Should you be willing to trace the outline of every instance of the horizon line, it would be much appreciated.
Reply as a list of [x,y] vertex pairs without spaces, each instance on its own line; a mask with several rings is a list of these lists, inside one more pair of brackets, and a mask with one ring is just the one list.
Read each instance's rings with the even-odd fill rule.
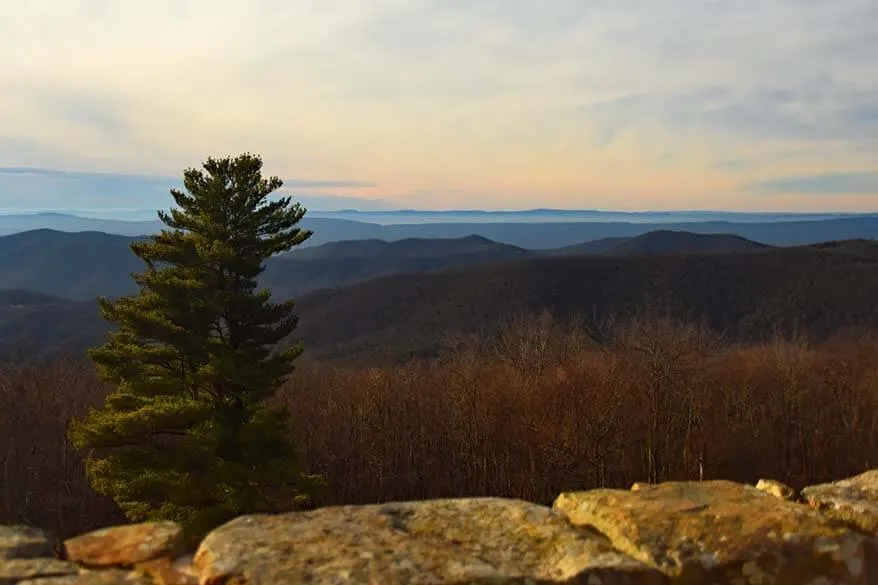
[[[355,213],[369,215],[394,214],[465,214],[515,214],[538,213],[585,213],[631,215],[653,214],[651,215],[685,214],[766,215],[794,215],[798,216],[821,215],[843,215],[847,216],[878,215],[878,211],[834,211],[830,210],[820,211],[751,211],[712,209],[631,210],[560,208],[494,209],[422,209],[406,208],[382,210],[365,210],[353,208],[346,208],[338,210],[307,209],[308,213],[338,214],[347,213]],[[6,208],[0,210],[0,215],[62,215],[85,218],[91,217],[81,213],[150,212],[157,212],[166,208],[100,208],[66,209],[51,208],[43,209],[28,209]]]

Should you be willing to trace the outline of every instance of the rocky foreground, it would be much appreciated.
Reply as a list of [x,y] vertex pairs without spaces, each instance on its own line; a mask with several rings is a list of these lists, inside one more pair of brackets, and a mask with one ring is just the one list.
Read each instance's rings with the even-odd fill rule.
[[44,533],[26,526],[0,526],[0,584],[33,585],[171,585],[342,584],[528,584],[579,583],[587,585],[645,584],[787,585],[878,584],[878,468],[847,480],[809,487],[800,494],[775,481],[760,481],[756,487],[723,481],[635,484],[631,491],[603,489],[561,494],[551,508],[516,500],[479,498],[336,507],[287,514],[242,516],[212,531],[191,555],[183,549],[180,527],[167,521],[106,528],[65,541],[63,559],[55,557]]

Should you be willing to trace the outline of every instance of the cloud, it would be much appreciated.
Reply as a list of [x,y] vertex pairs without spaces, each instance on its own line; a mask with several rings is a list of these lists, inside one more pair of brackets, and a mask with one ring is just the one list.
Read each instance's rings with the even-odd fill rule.
[[0,167],[0,176],[7,175],[22,177],[38,178],[48,178],[71,181],[87,180],[98,181],[128,180],[155,181],[166,182],[170,178],[144,175],[123,174],[115,173],[100,173],[72,171],[32,167],[19,167],[9,166],[7,167]]
[[[180,183],[179,179],[172,177],[145,175],[109,173],[83,172],[30,167],[0,167],[0,175],[13,175],[25,177],[38,177],[74,181],[109,182],[120,181],[127,182],[136,181],[155,184],[163,186]],[[319,180],[292,178],[283,180],[285,188],[356,188],[375,187],[374,183],[359,181],[337,180]]]
[[292,194],[293,200],[302,204],[309,212],[336,211],[355,209],[363,211],[386,211],[399,208],[392,203],[378,199],[329,194],[302,193],[297,191]]
[[597,144],[607,146],[619,134],[628,130],[650,126],[664,128],[686,136],[709,135],[745,141],[769,140],[785,142],[826,141],[871,141],[878,145],[878,93],[854,92],[815,82],[794,90],[768,87],[748,91],[729,86],[707,88],[665,96],[642,94],[591,104],[584,108],[583,115],[594,120]]
[[[182,187],[182,179],[168,176],[85,172],[29,167],[0,167],[0,209],[78,209],[109,208],[116,209],[165,208],[171,203],[169,189]],[[373,186],[368,182],[336,180],[314,180],[293,178],[284,181],[283,191],[292,194],[308,206],[323,210],[361,206],[383,208],[381,201],[327,193],[299,192],[301,190],[344,189],[359,189]]]
[[831,195],[835,194],[854,195],[878,195],[878,172],[850,172],[846,173],[829,173],[801,176],[784,177],[762,181],[748,185],[749,189],[756,192],[769,193],[794,193],[812,195]]
[[369,188],[378,186],[375,183],[363,181],[326,180],[289,179],[283,179],[285,188]]
[[218,152],[260,151],[279,176],[356,177],[360,181],[297,185],[302,189],[361,189],[371,197],[403,200],[408,193],[424,190],[449,207],[472,204],[609,207],[627,193],[634,205],[655,206],[659,194],[713,192],[718,184],[741,185],[771,175],[839,172],[845,167],[878,171],[878,67],[878,3],[873,0],[629,0],[552,0],[369,0],[253,0],[247,4],[230,0],[155,0],[145,3],[68,0],[57,5],[41,2],[0,2],[0,37],[17,49],[0,54],[0,164],[162,176],[175,175],[190,162]]

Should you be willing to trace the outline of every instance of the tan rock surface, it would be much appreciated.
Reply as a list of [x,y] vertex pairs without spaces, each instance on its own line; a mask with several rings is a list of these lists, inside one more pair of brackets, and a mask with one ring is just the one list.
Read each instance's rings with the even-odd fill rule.
[[176,556],[183,545],[181,527],[173,522],[148,522],[108,528],[91,532],[65,541],[64,545],[68,559],[87,567],[132,567],[139,563],[165,556]]
[[878,534],[878,468],[851,478],[826,484],[821,484],[805,488],[802,492],[803,499],[812,507],[826,514],[856,526],[861,529],[874,534]]
[[125,571],[114,569],[108,570],[96,571],[87,571],[79,574],[62,577],[52,577],[32,579],[20,582],[18,585],[151,585],[152,583],[148,578],[133,572]]
[[257,515],[238,518],[208,534],[197,551],[195,561],[202,585],[233,583],[237,585],[312,583],[386,584],[541,583],[659,584],[667,582],[662,574],[612,549],[604,539],[587,531],[575,529],[548,508],[521,501],[483,498],[324,508],[313,511],[280,515]]
[[134,569],[139,573],[149,578],[150,581],[156,585],[197,585],[198,581],[197,576],[192,572],[187,571],[185,567],[175,563],[170,558],[164,557],[163,558],[155,559],[138,564]]
[[0,585],[13,585],[25,580],[40,577],[48,577],[68,575],[76,575],[78,568],[71,563],[57,559],[49,558],[32,558],[30,559],[0,559]]
[[0,559],[18,559],[44,557],[53,557],[53,551],[47,537],[41,530],[27,526],[14,525],[10,526],[0,526]]
[[755,486],[759,490],[783,500],[790,501],[794,500],[796,495],[794,490],[789,486],[779,481],[767,479],[760,479]]
[[616,548],[667,573],[674,583],[685,584],[775,585],[838,584],[864,585],[878,582],[878,566],[866,567],[865,537],[801,505],[780,500],[752,487],[724,481],[671,482],[643,488],[637,492],[605,489],[562,494],[553,506],[578,526],[591,526],[607,536]]

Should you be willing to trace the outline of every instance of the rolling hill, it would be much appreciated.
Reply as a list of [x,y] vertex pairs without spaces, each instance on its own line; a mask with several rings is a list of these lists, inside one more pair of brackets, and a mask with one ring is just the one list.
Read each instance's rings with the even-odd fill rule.
[[[765,244],[783,246],[812,244],[824,241],[878,238],[878,215],[860,215],[840,217],[782,214],[777,217],[749,214],[721,214],[691,213],[687,216],[679,214],[639,214],[639,221],[539,221],[545,214],[535,216],[533,221],[499,221],[495,218],[489,221],[454,221],[455,215],[446,216],[453,221],[385,224],[349,219],[341,213],[333,217],[306,215],[301,226],[313,230],[314,234],[302,247],[308,247],[336,241],[374,239],[393,241],[411,238],[441,239],[456,239],[476,234],[496,242],[536,250],[548,250],[611,237],[632,237],[658,230],[669,230],[708,234],[722,233],[735,235]],[[70,215],[53,214],[0,215],[0,235],[44,228],[73,232],[96,231],[131,236],[154,233],[163,227],[158,221],[140,222],[87,218]],[[367,213],[359,213],[350,217],[368,219],[373,216]],[[624,214],[603,214],[602,219],[624,217]],[[662,221],[648,221],[648,217],[657,217]],[[506,214],[512,220],[520,216]],[[406,212],[393,212],[402,217]]]
[[[308,248],[298,248],[285,255],[270,259],[260,279],[260,285],[270,288],[279,296],[294,297],[317,290],[343,287],[374,278],[398,274],[410,274],[504,262],[545,255],[593,254],[607,256],[638,256],[664,254],[722,254],[762,250],[769,247],[731,234],[703,234],[666,230],[659,230],[630,238],[607,238],[560,249],[530,250],[497,242],[475,235],[452,239],[410,238],[391,242],[373,239],[332,242]],[[138,238],[94,232],[69,233],[51,230],[35,230],[0,237],[0,289],[22,289],[79,301],[102,296],[116,297],[136,293],[137,288],[130,275],[144,267],[130,250],[130,243]]]
[[753,251],[767,248],[770,246],[731,234],[702,234],[683,231],[663,230],[658,230],[619,241],[600,253],[611,256],[637,256],[667,254],[724,254]]
[[594,240],[568,246],[542,251],[546,254],[553,255],[588,254],[600,255],[607,252],[616,246],[631,239],[630,237],[607,237]]
[[[704,319],[710,326],[734,339],[758,338],[797,328],[819,338],[849,327],[878,327],[878,242],[852,241],[788,248],[769,248],[746,253],[615,257],[583,255],[525,257],[521,259],[420,274],[398,274],[373,279],[336,290],[322,290],[298,297],[297,312],[302,318],[296,336],[305,342],[309,355],[369,360],[394,359],[435,354],[446,331],[476,332],[521,311],[547,310],[563,319],[577,314],[587,320],[612,315],[623,318],[651,308],[682,318]],[[45,347],[57,347],[66,343],[78,348],[100,341],[100,332],[106,330],[97,313],[96,304],[65,301],[27,309],[4,307],[0,312],[0,344],[12,344],[24,331]]]
[[43,229],[0,237],[0,289],[24,289],[74,300],[91,299],[101,295],[116,297],[136,292],[137,288],[129,274],[142,270],[143,264],[131,251],[129,245],[135,238],[96,232],[85,232],[73,233]]
[[[322,288],[334,288],[389,274],[412,273],[510,260],[533,254],[520,248],[496,243],[479,236],[470,236],[458,239],[408,239],[389,243],[375,240],[346,241],[299,249],[286,256],[270,259],[259,283],[288,298]],[[24,289],[74,300],[86,300],[101,296],[117,297],[137,293],[137,287],[131,278],[132,273],[141,271],[145,265],[130,251],[130,243],[137,238],[94,232],[71,233],[49,230],[35,230],[0,237],[0,289]]]
[[397,274],[416,274],[445,269],[505,262],[534,255],[534,253],[517,247],[494,242],[479,236],[469,236],[457,239],[409,239],[392,242],[374,240],[339,242],[316,247],[299,249],[286,256],[275,258],[266,263],[266,269],[259,279],[260,285],[269,288],[277,295],[284,298],[297,297],[308,292],[326,288],[338,288],[379,277]]
[[436,258],[450,256],[463,256],[473,254],[496,254],[502,257],[518,254],[529,254],[530,250],[499,243],[478,235],[469,235],[459,238],[406,238],[401,240],[387,241],[378,239],[348,240],[328,243],[308,248],[300,247],[291,251],[288,257],[300,260],[315,260],[345,258],[358,258],[362,259],[378,257],[398,259],[411,258]]
[[435,351],[445,331],[475,332],[520,311],[547,310],[562,318],[577,315],[590,321],[595,315],[625,317],[650,308],[684,318],[705,319],[711,327],[736,339],[750,339],[799,328],[820,338],[844,328],[878,326],[878,299],[871,293],[878,284],[878,243],[869,241],[773,249],[738,254],[642,256],[638,257],[572,256],[529,258],[511,263],[412,276],[400,275],[377,279],[337,291],[312,294],[301,298],[297,307],[302,318],[299,335],[317,355],[380,355],[389,347],[397,353],[424,355]]
[[46,212],[27,214],[0,214],[0,235],[7,235],[36,230],[51,230],[67,232],[103,232],[108,234],[134,236],[154,233],[160,230],[162,225],[158,220],[146,221],[133,221],[84,217],[63,213]]
[[[0,236],[39,230],[49,230],[74,233],[95,232],[132,237],[140,237],[156,233],[167,227],[157,219],[149,221],[134,221],[83,217],[60,213],[37,213],[33,214],[0,214]],[[379,236],[382,226],[366,222],[338,218],[316,217],[307,217],[302,220],[301,227],[314,230],[314,235],[303,245],[313,246],[328,242],[349,239],[363,239]]]
[[0,306],[9,309],[21,309],[39,307],[43,307],[67,303],[67,300],[52,296],[24,289],[5,289],[0,291]]
[[0,294],[0,358],[18,351],[30,357],[40,357],[58,351],[82,352],[86,347],[99,343],[110,326],[102,320],[96,301],[77,302],[23,290],[2,290]]

